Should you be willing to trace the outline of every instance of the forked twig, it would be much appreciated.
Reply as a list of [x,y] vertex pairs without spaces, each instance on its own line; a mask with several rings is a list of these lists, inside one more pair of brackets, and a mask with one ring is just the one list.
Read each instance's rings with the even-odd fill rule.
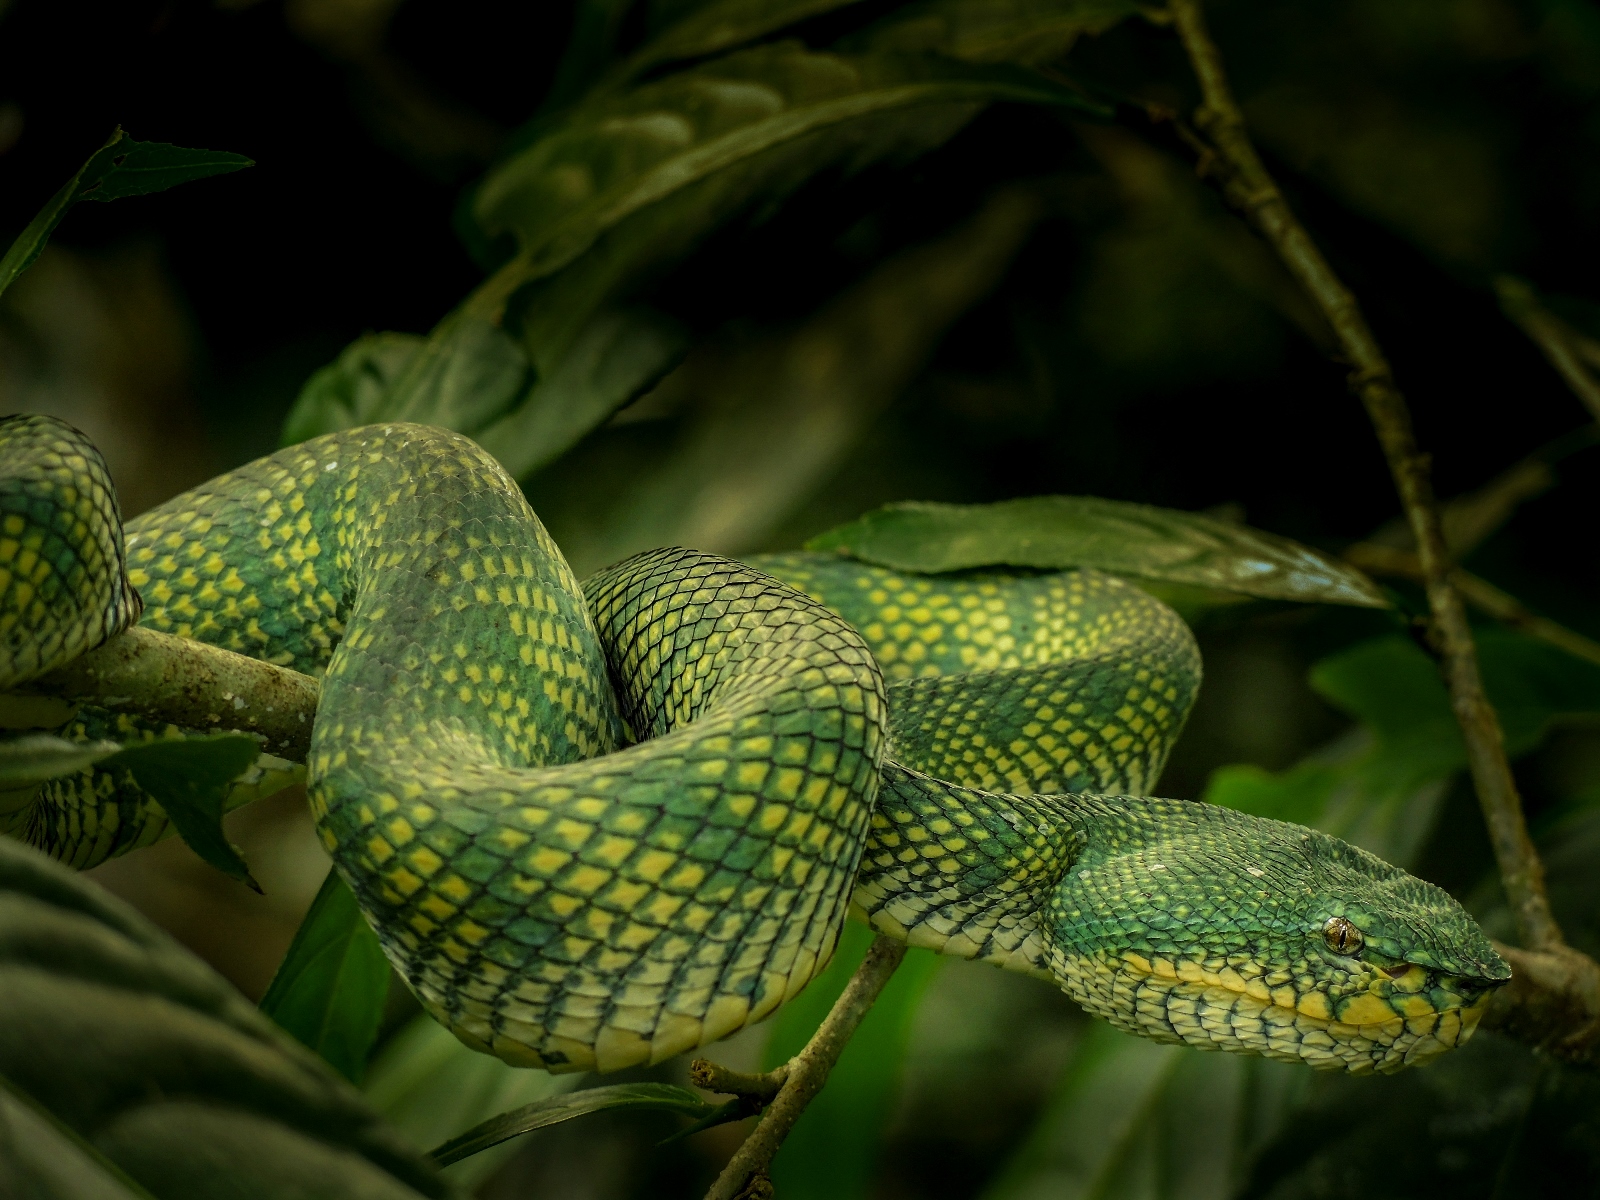
[[691,1066],[691,1080],[703,1088],[748,1099],[754,1111],[762,1111],[760,1122],[733,1155],[707,1194],[705,1200],[762,1200],[773,1195],[767,1170],[782,1144],[810,1102],[819,1093],[844,1048],[906,954],[906,945],[880,934],[829,1013],[801,1051],[773,1071],[752,1075],[734,1072],[706,1060],[696,1060]]

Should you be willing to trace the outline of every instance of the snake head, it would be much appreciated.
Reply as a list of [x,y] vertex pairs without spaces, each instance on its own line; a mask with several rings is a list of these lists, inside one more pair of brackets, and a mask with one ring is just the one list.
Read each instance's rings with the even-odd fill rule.
[[1058,981],[1080,1004],[1126,1030],[1159,1040],[1301,1061],[1318,1068],[1390,1072],[1425,1061],[1465,1042],[1479,1021],[1490,993],[1512,974],[1475,921],[1446,892],[1338,839],[1307,828],[1191,801],[1082,798],[1085,850],[1071,865],[1049,904],[1047,961]]

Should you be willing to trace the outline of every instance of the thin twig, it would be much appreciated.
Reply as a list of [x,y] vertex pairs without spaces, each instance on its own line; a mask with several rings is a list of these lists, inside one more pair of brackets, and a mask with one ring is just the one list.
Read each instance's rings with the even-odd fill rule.
[[1467,748],[1469,765],[1520,937],[1526,947],[1541,950],[1565,944],[1549,907],[1541,862],[1530,838],[1505,750],[1499,718],[1486,699],[1462,599],[1449,580],[1452,569],[1431,484],[1429,461],[1417,448],[1409,410],[1355,297],[1336,274],[1294,214],[1251,143],[1216,46],[1206,28],[1199,0],[1171,0],[1169,7],[1204,97],[1194,121],[1216,154],[1209,166],[1228,201],[1249,219],[1278,252],[1284,264],[1322,310],[1335,332],[1342,358],[1352,366],[1350,384],[1361,399],[1378,434],[1415,540],[1432,617],[1432,640]]
[[1596,419],[1600,421],[1600,379],[1593,371],[1600,348],[1542,305],[1534,288],[1524,280],[1508,275],[1496,277],[1495,285],[1503,310],[1543,352],[1547,360]]
[[208,644],[135,626],[94,650],[18,689],[22,693],[88,702],[117,711],[136,713],[191,729],[237,730],[264,734],[268,752],[295,762],[305,761],[321,686],[311,677]]
[[819,1093],[844,1048],[906,954],[906,944],[881,935],[874,940],[864,960],[806,1046],[787,1063],[766,1075],[746,1076],[707,1064],[706,1078],[716,1078],[715,1090],[756,1098],[778,1085],[757,1126],[735,1153],[706,1195],[706,1200],[762,1200],[773,1195],[767,1169],[785,1139],[809,1103]]
[[[1473,573],[1457,568],[1450,573],[1451,584],[1467,602],[1490,616],[1579,658],[1600,665],[1600,644],[1558,623],[1533,612],[1514,597]],[[1360,542],[1347,548],[1343,556],[1354,565],[1372,574],[1395,576],[1420,582],[1423,577],[1420,561],[1412,551],[1370,542]]]

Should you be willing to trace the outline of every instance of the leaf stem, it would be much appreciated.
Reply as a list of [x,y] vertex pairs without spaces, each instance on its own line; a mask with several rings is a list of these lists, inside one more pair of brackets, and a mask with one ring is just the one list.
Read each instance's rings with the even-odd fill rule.
[[1432,639],[1467,748],[1469,765],[1520,937],[1527,948],[1543,951],[1565,943],[1549,906],[1541,862],[1529,836],[1497,714],[1487,700],[1462,599],[1451,582],[1451,563],[1431,482],[1429,459],[1417,447],[1409,410],[1388,363],[1353,293],[1339,278],[1292,211],[1255,150],[1230,87],[1219,50],[1207,30],[1199,0],[1170,0],[1169,10],[1200,87],[1203,102],[1193,118],[1213,153],[1202,165],[1220,183],[1223,194],[1275,248],[1287,269],[1322,311],[1335,333],[1341,357],[1351,365],[1350,385],[1363,402],[1383,448],[1413,536],[1432,617]]
[[706,1195],[706,1200],[763,1200],[773,1194],[767,1168],[809,1103],[817,1096],[848,1042],[906,954],[905,943],[879,935],[829,1013],[804,1047],[787,1063],[764,1075],[743,1075],[699,1059],[691,1067],[692,1078],[703,1087],[752,1099],[765,1107],[760,1122],[734,1154]]

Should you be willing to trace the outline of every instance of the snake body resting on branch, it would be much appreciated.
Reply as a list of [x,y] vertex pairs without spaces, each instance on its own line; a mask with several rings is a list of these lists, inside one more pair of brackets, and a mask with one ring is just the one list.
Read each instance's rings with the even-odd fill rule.
[[[1364,1071],[1397,1069],[1461,1043],[1508,970],[1474,922],[1446,893],[1328,835],[1202,803],[1147,798],[1199,686],[1199,651],[1176,613],[1129,585],[1094,571],[920,578],[817,554],[766,556],[755,567],[677,548],[638,555],[579,585],[513,481],[472,441],[424,425],[379,425],[316,438],[211,481],[128,523],[126,580],[114,498],[100,458],[84,437],[48,417],[10,417],[0,427],[0,688],[16,687],[127,627],[144,603],[142,623],[323,677],[305,780],[321,838],[395,965],[430,1012],[469,1044],[525,1066],[606,1070],[661,1060],[770,1015],[826,965],[850,905],[877,929],[919,945],[1044,976],[1118,1027],[1150,1037]],[[78,866],[148,843],[168,831],[166,815],[125,773],[91,770],[46,784],[0,817],[1,827]],[[87,708],[64,730],[71,737],[181,735]]]

